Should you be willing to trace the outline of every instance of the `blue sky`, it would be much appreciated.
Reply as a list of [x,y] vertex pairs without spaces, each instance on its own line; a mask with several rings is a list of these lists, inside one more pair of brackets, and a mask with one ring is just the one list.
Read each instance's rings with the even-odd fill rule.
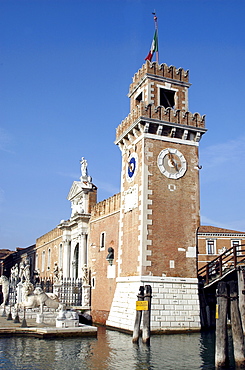
[[204,224],[245,231],[244,195],[245,183],[245,124],[244,120],[245,82],[245,33],[244,28],[245,4],[244,0],[174,0],[170,1],[158,0],[0,0],[0,238],[0,248],[14,249],[18,246],[25,247],[35,243],[36,238],[55,228],[59,221],[70,217],[70,203],[66,198],[73,181],[80,178],[80,157],[85,157],[88,162],[88,171],[98,189],[98,200],[102,200],[119,191],[121,162],[120,151],[114,144],[116,127],[129,112],[128,88],[134,74],[142,65],[150,47],[154,31],[152,11],[156,10],[159,24],[159,46],[160,62],[190,70],[189,111],[206,115],[206,126],[208,130],[200,142],[201,216]]

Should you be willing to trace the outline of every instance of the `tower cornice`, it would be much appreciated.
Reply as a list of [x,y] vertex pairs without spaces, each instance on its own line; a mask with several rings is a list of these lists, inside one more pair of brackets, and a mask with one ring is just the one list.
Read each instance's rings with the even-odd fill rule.
[[152,104],[151,107],[145,107],[144,112],[148,112],[148,116],[142,115],[135,119],[134,114],[130,113],[122,123],[118,126],[116,136],[115,144],[118,144],[124,140],[130,140],[131,135],[137,137],[138,133],[145,132],[166,137],[174,137],[182,139],[188,139],[194,141],[200,141],[201,136],[207,131],[205,127],[205,116],[202,116],[198,113],[185,112],[169,108],[165,109],[162,107],[154,107]]

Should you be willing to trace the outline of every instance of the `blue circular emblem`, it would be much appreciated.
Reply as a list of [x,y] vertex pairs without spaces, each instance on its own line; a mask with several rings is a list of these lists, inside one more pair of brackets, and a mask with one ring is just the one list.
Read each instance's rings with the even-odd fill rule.
[[131,178],[132,178],[135,172],[136,166],[136,161],[135,157],[131,157],[131,158],[128,163],[128,177]]

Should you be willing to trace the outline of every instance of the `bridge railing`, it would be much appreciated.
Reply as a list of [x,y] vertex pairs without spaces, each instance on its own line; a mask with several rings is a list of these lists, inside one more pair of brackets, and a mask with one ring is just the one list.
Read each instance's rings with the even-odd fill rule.
[[236,245],[225,251],[217,257],[203,266],[198,270],[198,278],[202,279],[205,285],[209,284],[212,281],[222,276],[231,270],[236,268],[239,264],[245,264],[245,244],[241,245]]

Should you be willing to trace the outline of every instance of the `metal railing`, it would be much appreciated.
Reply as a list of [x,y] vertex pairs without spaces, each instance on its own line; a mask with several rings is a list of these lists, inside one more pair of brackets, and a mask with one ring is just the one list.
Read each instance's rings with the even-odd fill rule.
[[82,279],[76,279],[64,278],[62,282],[62,285],[59,287],[58,294],[60,302],[61,302],[67,306],[82,306]]
[[[82,287],[83,283],[82,279],[70,279],[72,278],[63,279],[58,287],[56,293],[54,290],[54,284],[53,279],[44,278],[34,284],[34,288],[38,286],[41,287],[44,292],[49,293],[53,293],[53,292],[58,294],[59,301],[64,304],[68,307],[73,306],[82,306]],[[9,303],[12,306],[17,303],[17,283],[10,283],[9,288]]]
[[230,271],[236,269],[237,265],[241,265],[245,264],[245,244],[241,245],[236,245],[225,251],[217,257],[211,261],[206,264],[198,270],[198,276],[204,283],[206,285],[228,273]]

